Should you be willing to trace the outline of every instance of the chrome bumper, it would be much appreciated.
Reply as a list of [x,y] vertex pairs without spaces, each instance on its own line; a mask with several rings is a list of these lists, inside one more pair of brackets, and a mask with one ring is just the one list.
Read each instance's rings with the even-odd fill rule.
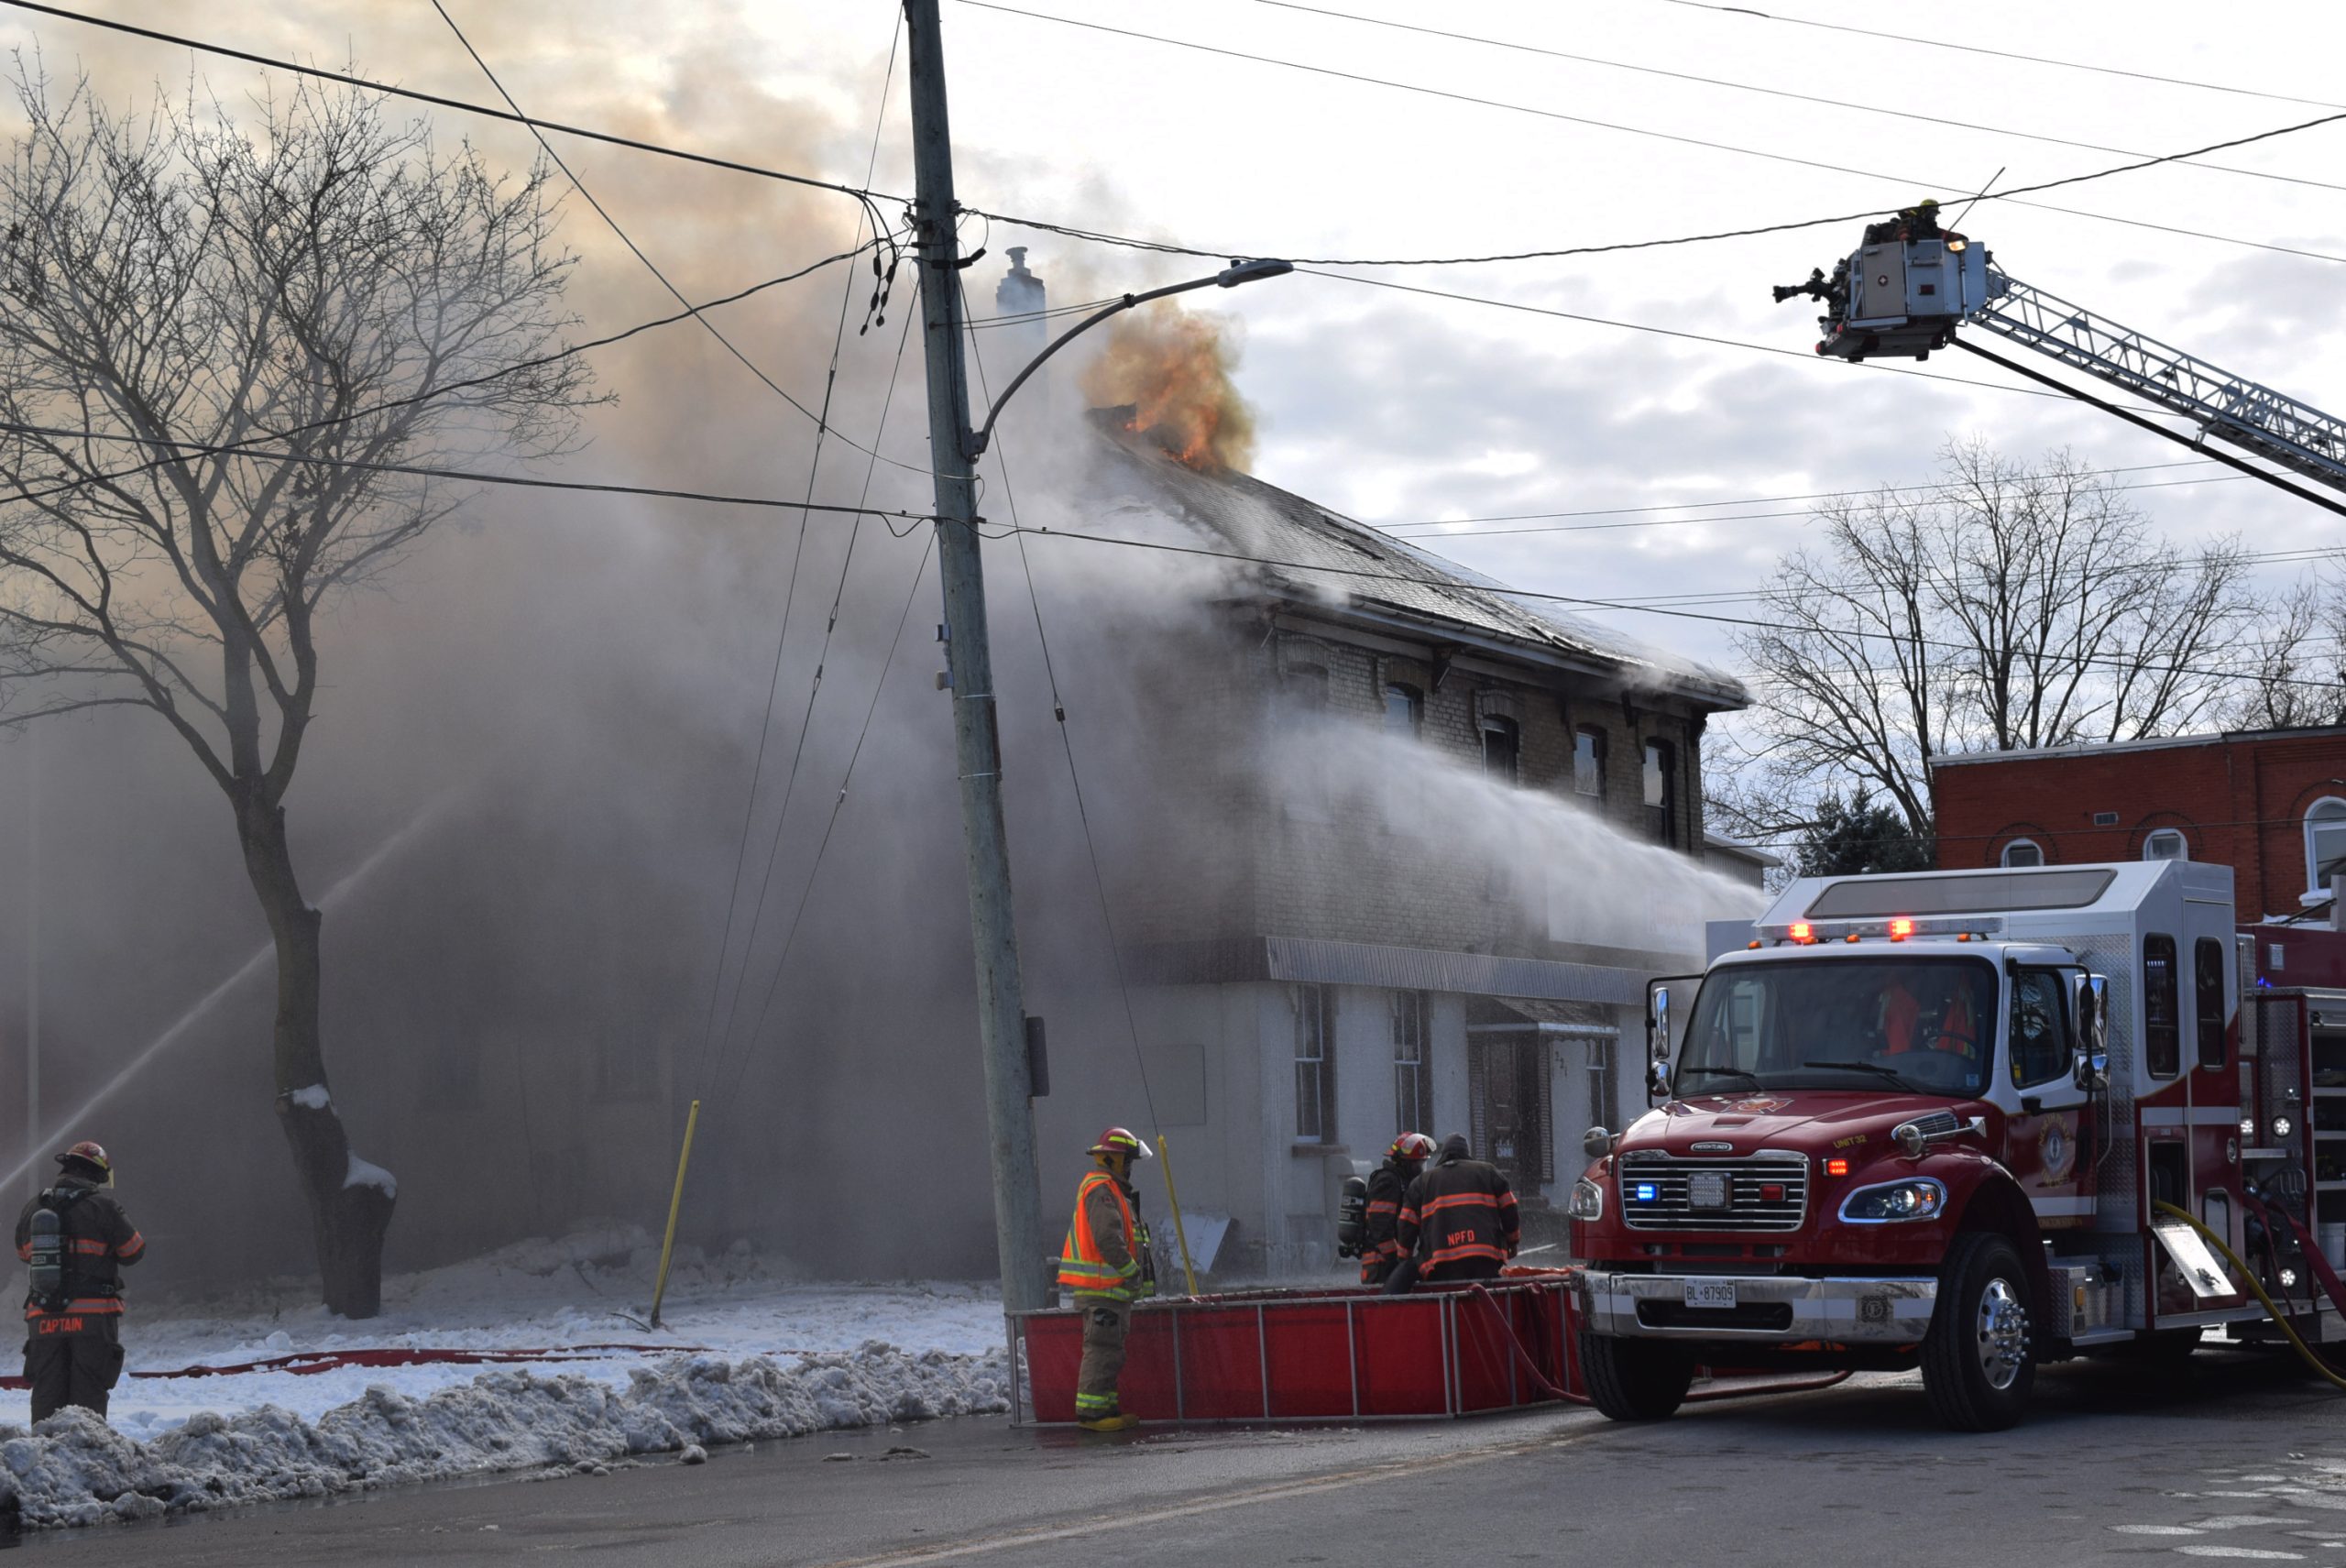
[[[1691,1277],[1716,1284],[1724,1277],[1600,1273],[1591,1269],[1581,1276],[1579,1286],[1584,1323],[1594,1333],[1621,1337],[1729,1339],[1792,1343],[1814,1340],[1844,1343],[1899,1345],[1917,1343],[1926,1333],[1935,1305],[1937,1281],[1928,1278],[1731,1277],[1738,1305],[1734,1310],[1686,1307],[1683,1293]],[[1755,1327],[1751,1309],[1788,1306],[1789,1320]]]

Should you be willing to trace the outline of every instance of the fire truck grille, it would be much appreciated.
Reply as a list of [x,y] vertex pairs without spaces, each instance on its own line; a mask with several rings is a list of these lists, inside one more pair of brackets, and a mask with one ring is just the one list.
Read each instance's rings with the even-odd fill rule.
[[1745,1159],[1646,1159],[1623,1163],[1619,1175],[1622,1213],[1629,1229],[1669,1232],[1787,1232],[1798,1229],[1804,1219],[1809,1178],[1806,1160],[1796,1157]]

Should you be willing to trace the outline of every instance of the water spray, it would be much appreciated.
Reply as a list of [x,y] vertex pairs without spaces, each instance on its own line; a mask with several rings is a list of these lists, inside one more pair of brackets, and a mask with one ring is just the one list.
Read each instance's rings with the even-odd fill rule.
[[[11,1187],[30,1170],[46,1149],[55,1144],[134,1080],[148,1065],[182,1039],[227,996],[261,971],[274,955],[274,942],[265,942],[250,958],[194,1003],[94,1093],[42,1137],[34,1138],[22,1161],[0,1179],[0,1188]],[[332,908],[445,812],[459,793],[452,790],[432,801],[318,898],[317,906],[322,912]]]

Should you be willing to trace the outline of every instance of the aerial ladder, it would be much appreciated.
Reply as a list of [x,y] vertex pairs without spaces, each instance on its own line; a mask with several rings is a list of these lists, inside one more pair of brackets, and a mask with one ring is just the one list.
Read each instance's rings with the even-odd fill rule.
[[[1992,253],[1957,232],[1939,230],[1935,217],[1911,210],[1898,221],[1869,226],[1865,241],[1827,277],[1820,269],[1800,284],[1774,288],[1777,302],[1804,295],[1825,304],[1817,354],[1858,362],[1884,356],[1925,358],[1935,349],[1956,345],[2330,510],[2346,514],[2346,502],[2206,444],[2210,436],[2337,492],[2346,492],[2346,421],[2011,277],[1995,266]],[[1959,326],[1992,332],[2121,389],[2156,409],[2188,420],[2198,428],[2195,438],[1957,335]]]

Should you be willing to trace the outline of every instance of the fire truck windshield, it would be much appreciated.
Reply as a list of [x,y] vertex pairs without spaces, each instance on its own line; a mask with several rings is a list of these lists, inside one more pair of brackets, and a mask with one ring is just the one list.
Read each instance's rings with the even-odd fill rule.
[[1986,1091],[1995,1044],[1997,979],[1993,966],[1980,959],[1910,957],[1903,953],[1795,959],[1725,967],[1707,977],[1697,998],[1675,1077],[1681,1094],[1801,1088],[1865,1091],[1894,1086],[1956,1098],[1975,1098]]

